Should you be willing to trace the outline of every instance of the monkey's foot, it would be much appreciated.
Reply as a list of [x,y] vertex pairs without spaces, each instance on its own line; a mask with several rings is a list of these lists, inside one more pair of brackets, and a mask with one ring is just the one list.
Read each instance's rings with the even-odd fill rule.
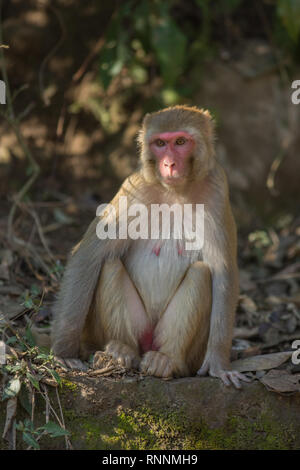
[[235,370],[228,370],[208,368],[207,366],[202,366],[197,373],[197,374],[202,376],[207,374],[207,371],[211,377],[219,377],[226,386],[230,386],[232,384],[238,389],[242,388],[240,381],[248,382],[252,381],[247,376]]
[[88,370],[88,366],[81,361],[80,359],[72,358],[62,358],[58,356],[55,356],[54,358],[57,365],[66,370],[68,369],[75,370],[79,370],[84,371]]
[[160,352],[156,351],[148,351],[143,357],[140,364],[140,371],[145,374],[165,378],[172,377],[174,372],[174,365],[172,360],[166,355]]
[[140,358],[132,348],[125,344],[115,340],[112,340],[106,345],[105,352],[118,362],[122,366],[126,368],[133,368],[137,369],[139,366]]

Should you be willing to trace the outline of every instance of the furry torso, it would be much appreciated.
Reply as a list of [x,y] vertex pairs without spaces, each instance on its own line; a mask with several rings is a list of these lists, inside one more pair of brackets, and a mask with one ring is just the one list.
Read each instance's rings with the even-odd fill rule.
[[157,321],[161,316],[182,280],[189,266],[194,262],[200,259],[200,252],[185,251],[182,247],[182,243],[177,240],[172,239],[170,240],[135,240],[124,259],[125,266],[133,282],[137,289],[144,304],[147,313],[153,322]]

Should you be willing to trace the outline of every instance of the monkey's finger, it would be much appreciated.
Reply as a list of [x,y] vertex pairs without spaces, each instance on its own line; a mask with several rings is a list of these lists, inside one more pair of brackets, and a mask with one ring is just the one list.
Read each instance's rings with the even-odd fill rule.
[[228,375],[231,381],[235,387],[235,388],[240,389],[243,387],[241,385],[239,379],[236,373],[234,372],[236,371],[228,372]]
[[160,376],[159,370],[160,366],[159,359],[157,356],[154,356],[152,360],[149,364],[147,372],[149,375],[156,376]]
[[252,380],[252,379],[243,374],[239,372],[235,371],[238,378],[243,381],[246,382],[251,382]]
[[161,373],[161,377],[166,378],[174,377],[173,376],[172,369],[170,365],[168,364],[165,368],[162,374]]
[[150,363],[149,359],[148,354],[145,354],[141,361],[140,366],[140,371],[145,374],[148,374],[148,370]]
[[226,372],[222,372],[220,375],[220,378],[227,387],[228,387],[232,384],[231,383],[228,377]]
[[172,369],[171,362],[169,358],[165,358],[160,361],[159,367],[157,371],[157,375],[164,378],[167,378],[172,376]]
[[209,368],[209,366],[205,364],[197,371],[197,375],[202,376],[203,376],[207,375]]

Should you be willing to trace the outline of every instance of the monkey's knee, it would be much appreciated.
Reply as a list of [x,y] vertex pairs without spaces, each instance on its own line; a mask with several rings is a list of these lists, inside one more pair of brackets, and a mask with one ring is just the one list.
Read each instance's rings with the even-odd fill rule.
[[110,280],[125,270],[124,266],[122,262],[119,258],[115,259],[111,259],[106,260],[102,268],[100,276],[100,279],[106,278]]
[[207,302],[211,302],[212,292],[212,278],[210,269],[208,265],[201,261],[196,261],[198,262],[193,263],[188,270],[185,278],[188,283],[196,287],[201,297],[202,302],[205,298]]
[[211,272],[209,266],[205,263],[201,261],[197,261],[191,265],[188,271],[189,274],[194,277],[197,278],[201,277],[208,281],[212,280],[211,279]]

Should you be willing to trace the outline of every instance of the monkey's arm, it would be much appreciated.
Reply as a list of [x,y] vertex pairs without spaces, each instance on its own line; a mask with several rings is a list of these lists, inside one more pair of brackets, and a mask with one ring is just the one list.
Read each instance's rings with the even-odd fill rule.
[[205,240],[203,250],[203,261],[210,266],[212,277],[212,306],[209,337],[206,355],[202,366],[198,372],[199,376],[208,373],[212,376],[220,377],[227,386],[232,382],[238,388],[240,388],[239,380],[249,380],[237,371],[232,371],[230,365],[230,355],[235,314],[238,297],[239,287],[237,260],[237,245],[236,228],[230,207],[226,177],[219,167],[216,176],[213,205],[207,205],[207,212],[205,222]]
[[[103,240],[98,238],[96,232],[97,225],[100,220],[97,216],[89,227],[82,240],[74,249],[68,261],[61,286],[57,302],[54,307],[54,317],[51,336],[52,348],[55,355],[66,358],[77,358],[79,354],[81,334],[93,299],[95,289],[100,273],[101,268],[106,258],[120,257],[129,246],[130,240],[110,239]],[[118,217],[118,203],[120,196],[127,196],[130,201],[134,196],[135,183],[139,181],[134,174],[131,179],[126,180],[117,194],[111,203],[115,208]]]

